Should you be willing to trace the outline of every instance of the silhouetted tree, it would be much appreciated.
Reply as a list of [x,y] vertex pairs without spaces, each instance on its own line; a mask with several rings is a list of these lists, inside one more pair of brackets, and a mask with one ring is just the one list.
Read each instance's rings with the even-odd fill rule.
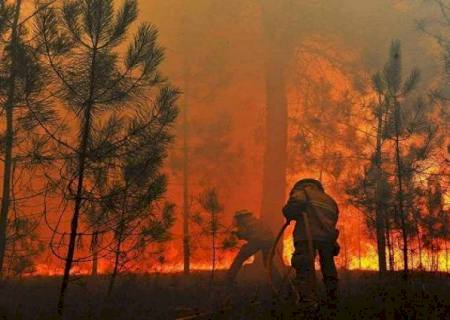
[[426,213],[422,213],[420,224],[423,230],[422,237],[423,246],[428,249],[430,254],[430,270],[437,271],[439,267],[439,252],[441,249],[442,244],[448,242],[450,237],[450,229],[449,231],[450,219],[449,210],[444,208],[444,191],[439,181],[437,181],[429,178],[425,195],[425,203]]
[[281,216],[273,213],[279,211],[285,199],[286,194],[287,146],[288,111],[286,86],[286,68],[290,61],[296,44],[293,37],[292,20],[292,14],[286,17],[286,13],[292,13],[293,1],[288,0],[276,1],[265,1],[259,1],[261,13],[261,28],[264,39],[265,67],[264,74],[266,90],[265,143],[265,148],[263,156],[263,178],[261,212],[261,219],[275,230],[279,221],[281,225]]
[[[388,250],[390,270],[394,268],[394,249],[391,233],[394,229],[399,229],[402,237],[403,269],[406,278],[409,266],[408,257],[413,258],[413,252],[409,248],[410,240],[414,237],[419,239],[417,201],[420,195],[416,181],[418,177],[423,177],[424,169],[433,152],[439,145],[442,139],[437,133],[437,128],[430,117],[433,111],[433,106],[419,97],[416,88],[419,78],[419,73],[415,68],[406,80],[402,81],[402,67],[400,45],[400,41],[393,41],[390,50],[389,59],[383,70],[374,75],[372,81],[373,90],[377,95],[377,99],[373,106],[373,121],[377,124],[375,149],[370,163],[365,170],[364,176],[358,178],[356,184],[348,190],[354,204],[364,207],[369,214],[369,226],[376,230],[380,271],[386,270],[386,245]],[[421,244],[419,240],[419,254],[421,254]],[[390,195],[395,192],[395,199]]]
[[[75,248],[79,231],[80,216],[86,208],[90,194],[88,170],[100,157],[104,161],[128,155],[119,153],[131,145],[130,139],[139,140],[140,135],[155,123],[146,123],[144,119],[161,120],[157,117],[149,117],[153,108],[145,108],[144,100],[149,99],[156,91],[158,98],[156,104],[165,105],[173,103],[177,94],[171,87],[161,87],[164,81],[157,70],[163,58],[163,52],[156,42],[157,30],[150,24],[141,24],[124,55],[119,55],[119,48],[124,43],[129,27],[137,18],[137,0],[125,0],[119,8],[114,9],[112,0],[95,0],[91,1],[73,0],[64,2],[61,7],[50,6],[40,11],[37,17],[37,35],[45,54],[48,66],[52,69],[57,93],[67,110],[72,113],[74,129],[78,131],[76,142],[66,145],[66,150],[71,156],[65,166],[65,179],[67,187],[68,198],[73,200],[73,205],[68,246],[58,306],[58,313],[63,315],[65,293],[69,283],[70,271],[74,262]],[[104,144],[96,145],[93,139],[94,133],[102,128],[101,119],[109,118],[106,125],[114,126],[119,131],[127,131],[128,135],[117,141],[105,140]],[[118,112],[122,112],[122,117],[117,116]]]
[[194,217],[196,223],[202,228],[202,233],[210,237],[211,237],[211,284],[213,283],[215,274],[217,255],[218,245],[219,241],[218,237],[222,235],[224,229],[221,217],[224,209],[223,205],[220,201],[216,189],[213,188],[204,190],[200,195],[198,200],[201,207],[205,214],[199,214]]
[[[433,145],[436,129],[430,122],[429,115],[431,108],[420,98],[413,99],[409,98],[413,94],[419,79],[419,73],[415,68],[410,74],[406,80],[402,81],[402,67],[400,41],[393,41],[390,50],[389,59],[377,80],[377,92],[382,98],[386,106],[386,122],[383,133],[384,138],[393,142],[394,175],[396,180],[396,206],[402,235],[403,267],[405,278],[408,272],[408,238],[414,228],[411,227],[412,221],[410,210],[415,191],[413,181],[414,171],[421,161],[426,160]],[[419,142],[410,142],[420,137]]]
[[[50,160],[48,152],[46,148],[48,140],[38,126],[38,122],[52,124],[56,118],[49,99],[44,94],[48,83],[47,79],[46,70],[40,62],[41,53],[39,46],[30,35],[29,31],[32,14],[28,16],[23,13],[23,5],[21,0],[14,1],[0,1],[0,33],[2,40],[0,44],[0,104],[2,112],[1,116],[5,120],[1,137],[1,150],[3,165],[2,192],[0,214],[0,276],[2,275],[6,251],[9,245],[15,247],[16,253],[12,256],[19,258],[16,254],[18,249],[15,241],[19,239],[23,240],[27,232],[16,233],[19,229],[28,230],[30,235],[35,233],[29,230],[17,227],[35,224],[18,214],[21,209],[21,202],[15,195],[15,188],[20,187],[21,191],[20,198],[34,199],[37,194],[43,194],[45,188],[41,186],[39,191],[34,190],[37,184],[30,180],[25,182],[26,174],[21,174],[19,179],[15,176],[15,172],[23,173],[25,171],[31,175],[36,174],[37,168]],[[13,220],[9,216],[12,208],[15,214]],[[33,112],[27,107],[33,106]]]
[[154,108],[142,109],[136,118],[134,118],[126,133],[127,142],[121,153],[110,170],[107,185],[108,191],[102,195],[104,210],[108,215],[109,220],[113,221],[113,240],[112,250],[114,254],[114,269],[112,274],[108,292],[111,293],[117,273],[119,272],[120,264],[124,264],[123,260],[130,260],[151,242],[162,242],[168,240],[168,232],[174,223],[173,211],[174,205],[166,204],[159,217],[156,205],[166,191],[167,187],[166,176],[160,172],[163,162],[167,155],[167,148],[172,139],[170,132],[171,127],[177,116],[178,111],[174,104],[177,95],[169,89],[163,89]]

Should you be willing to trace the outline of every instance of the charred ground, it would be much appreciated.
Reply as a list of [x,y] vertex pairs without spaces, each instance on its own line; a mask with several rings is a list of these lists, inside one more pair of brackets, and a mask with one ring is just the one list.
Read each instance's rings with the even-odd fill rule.
[[[269,289],[252,267],[246,267],[241,275],[241,283],[230,299],[225,296],[222,280],[223,273],[219,272],[217,283],[211,288],[210,283],[210,274],[206,272],[195,272],[187,278],[181,274],[128,275],[120,277],[116,290],[108,301],[104,299],[107,288],[107,278],[102,276],[94,277],[74,277],[68,300],[66,319],[215,319],[293,319],[293,305],[269,298]],[[450,279],[447,274],[414,273],[406,285],[398,273],[391,273],[382,278],[374,272],[340,270],[341,297],[337,319],[444,319],[450,312]],[[5,319],[55,319],[55,305],[60,279],[56,277],[34,277],[2,282],[0,289],[0,318]],[[322,310],[323,314],[319,314],[318,318],[326,318],[327,314]],[[200,316],[190,318],[196,314]]]

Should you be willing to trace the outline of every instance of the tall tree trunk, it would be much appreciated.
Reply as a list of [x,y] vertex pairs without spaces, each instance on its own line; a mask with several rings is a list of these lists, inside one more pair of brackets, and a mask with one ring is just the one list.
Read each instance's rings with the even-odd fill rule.
[[[114,259],[114,266],[112,274],[111,274],[107,292],[108,299],[111,295],[115,284],[119,269],[120,260],[120,256],[124,239],[124,235],[126,224],[126,220],[125,215],[127,208],[128,191],[125,191],[123,201],[118,230],[117,237],[117,242]],[[125,189],[128,190],[128,188]]]
[[377,131],[376,148],[374,160],[375,164],[376,172],[376,193],[375,197],[376,205],[375,209],[376,219],[376,228],[377,246],[378,264],[380,273],[385,273],[387,269],[386,260],[386,248],[385,227],[385,223],[383,203],[381,194],[382,194],[382,149],[383,119],[383,114],[381,100],[380,100],[378,113],[377,118]]
[[269,57],[266,62],[266,97],[267,101],[266,118],[266,140],[263,164],[263,188],[262,193],[261,216],[262,220],[276,231],[282,223],[282,218],[281,209],[285,199],[287,160],[287,127],[288,123],[287,118],[288,114],[283,62],[278,60],[277,58]]
[[400,139],[399,135],[400,127],[400,107],[397,101],[395,104],[395,142],[396,164],[396,172],[398,183],[398,205],[401,222],[402,235],[403,245],[402,252],[403,250],[403,276],[406,280],[408,276],[408,239],[406,221],[406,214],[404,208],[404,202],[403,179],[403,169],[401,157],[400,146]]
[[18,26],[22,0],[18,0],[16,1],[14,18],[12,26],[10,47],[11,53],[11,62],[8,81],[8,91],[6,101],[4,105],[5,115],[5,128],[6,132],[3,152],[5,156],[4,162],[3,179],[3,185],[0,215],[0,277],[3,277],[3,269],[7,238],[8,215],[10,205],[13,153],[14,127],[14,109],[16,90],[16,71],[18,67],[16,60],[16,54],[19,38],[19,33]]
[[107,293],[107,296],[110,297],[112,293],[115,283],[117,277],[120,260],[121,247],[122,243],[122,236],[120,233],[117,242],[117,244],[115,252],[114,261],[114,266],[113,271],[110,277],[109,282]]
[[359,270],[362,270],[362,264],[361,249],[361,240],[359,237],[358,242],[358,256]]
[[188,79],[189,71],[188,66],[184,66],[187,68],[185,76],[184,100],[183,123],[183,269],[185,274],[190,274],[190,235],[189,224],[190,220],[189,187],[189,130],[188,106],[189,85],[189,77]]
[[216,265],[216,234],[217,233],[213,232],[212,237],[212,264],[211,281],[211,288],[214,281]]
[[343,243],[343,247],[344,255],[343,254],[344,263],[343,268],[347,270],[348,268],[348,247],[346,231],[344,228],[342,228],[341,233]]
[[415,226],[418,249],[418,253],[419,257],[418,268],[420,271],[422,268],[422,251],[421,234],[420,226],[417,214],[413,214]]
[[420,235],[418,235],[418,243],[419,259],[419,269],[422,270],[423,268],[423,261],[422,244],[420,239]]
[[275,232],[282,224],[282,218],[281,209],[285,201],[287,161],[288,108],[287,103],[285,73],[286,66],[294,49],[289,47],[290,43],[284,33],[285,29],[277,23],[286,15],[284,1],[266,1],[261,1],[262,27],[265,38],[265,68],[266,116],[265,148],[263,158],[263,177],[261,211],[261,218],[263,222],[272,227]]
[[446,272],[449,272],[449,266],[448,261],[449,263],[448,247],[448,242],[449,241],[445,240],[445,258],[446,262],[445,264]]
[[445,246],[444,248],[445,252],[445,271],[448,272],[449,272],[449,263],[448,265],[449,260],[448,249],[448,244],[446,239],[444,240]]
[[71,221],[71,226],[68,249],[65,264],[64,271],[57,308],[58,313],[62,318],[64,310],[65,294],[69,283],[70,273],[73,264],[79,219],[82,205],[85,169],[88,148],[91,131],[91,126],[92,116],[91,112],[94,102],[95,81],[96,81],[95,69],[97,52],[96,45],[94,47],[91,64],[90,85],[89,97],[88,98],[85,105],[81,139],[79,147],[77,174],[78,174],[77,185],[77,189],[75,199],[74,209]]
[[395,269],[394,252],[393,245],[391,239],[390,229],[390,225],[389,221],[387,217],[385,217],[385,227],[386,236],[385,236],[387,248],[388,248],[389,260],[389,269],[390,271],[394,271]]
[[93,260],[92,261],[92,267],[91,274],[92,276],[96,276],[98,273],[98,237],[99,235],[97,231],[94,231],[92,235],[91,249],[92,253]]

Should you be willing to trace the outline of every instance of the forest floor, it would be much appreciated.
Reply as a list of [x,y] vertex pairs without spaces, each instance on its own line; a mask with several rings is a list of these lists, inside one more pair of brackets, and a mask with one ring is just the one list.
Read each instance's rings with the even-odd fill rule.
[[[66,300],[67,302],[65,319],[186,319],[294,319],[299,317],[293,315],[291,304],[270,298],[270,290],[260,275],[250,267],[246,267],[240,275],[238,287],[234,291],[231,300],[226,298],[223,288],[224,272],[219,271],[216,275],[216,282],[211,288],[209,272],[195,272],[188,277],[178,274],[129,275],[120,277],[111,298],[105,299],[108,278],[104,276],[92,277],[73,277]],[[450,311],[450,274],[416,273],[412,274],[407,284],[402,281],[400,273],[391,273],[381,280],[375,272],[351,271],[340,271],[340,301],[335,319],[449,319]],[[0,319],[14,320],[19,319],[58,319],[54,316],[60,282],[60,277],[26,277],[21,279],[7,280],[0,283]],[[319,314],[318,318],[327,318],[326,314]],[[198,317],[189,317],[197,313]]]

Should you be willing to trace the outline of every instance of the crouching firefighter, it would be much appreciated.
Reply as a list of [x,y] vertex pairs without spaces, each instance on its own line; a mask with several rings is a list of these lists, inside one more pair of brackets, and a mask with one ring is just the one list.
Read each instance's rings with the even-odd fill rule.
[[327,296],[327,301],[330,306],[335,306],[337,302],[337,298],[338,280],[334,257],[339,254],[339,247],[337,240],[339,232],[336,228],[338,217],[338,207],[334,199],[329,196],[325,191],[321,183],[314,179],[302,179],[296,183],[290,193],[289,199],[282,212],[288,221],[295,220],[296,224],[293,234],[295,248],[291,262],[293,267],[296,271],[296,277],[295,282],[300,298],[299,302],[303,305],[313,306],[317,304],[314,261],[317,253],[319,254],[320,265]]
[[234,216],[234,222],[236,226],[236,230],[232,233],[240,240],[247,241],[240,249],[233,261],[227,274],[227,281],[229,286],[232,287],[239,271],[246,260],[260,251],[263,256],[264,263],[266,264],[274,241],[274,236],[269,227],[264,224],[261,220],[257,218],[248,210],[242,210],[236,212]]

